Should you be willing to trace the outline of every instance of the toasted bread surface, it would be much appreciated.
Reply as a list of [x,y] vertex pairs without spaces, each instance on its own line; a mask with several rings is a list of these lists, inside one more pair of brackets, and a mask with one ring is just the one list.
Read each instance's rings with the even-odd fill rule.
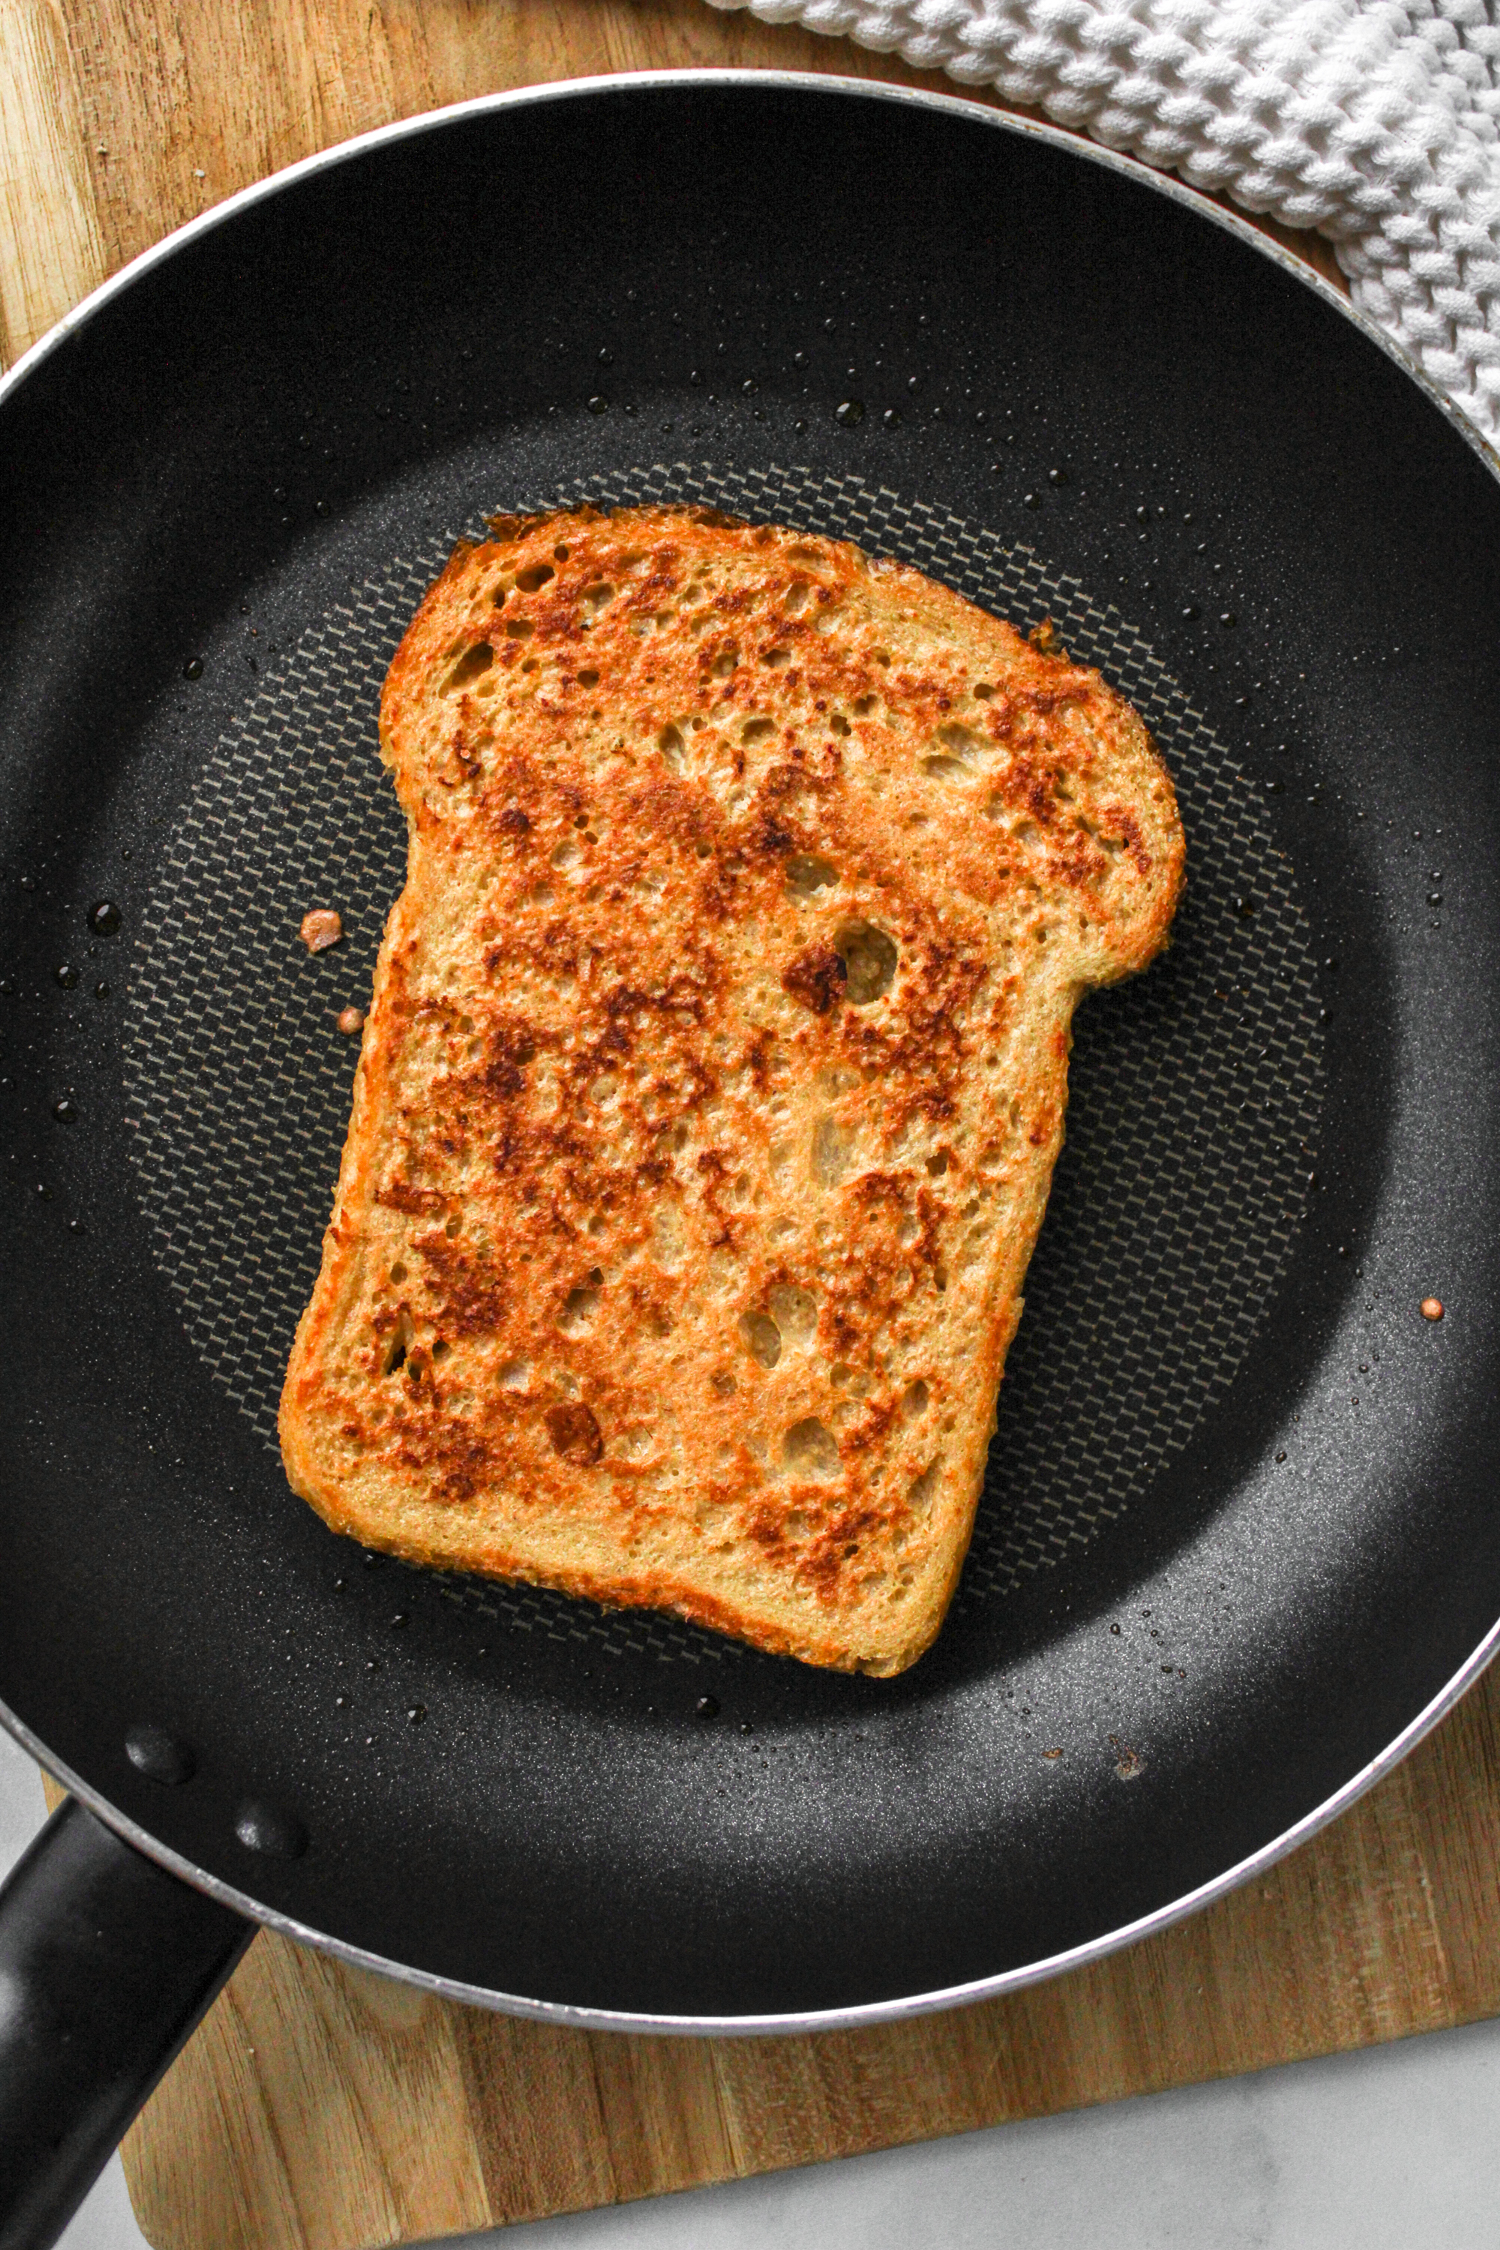
[[410,1559],[665,1610],[816,1664],[888,1675],[912,1663],[939,1630],[970,1538],[1003,1367],[1062,1134],[1071,1015],[1083,991],[1143,966],[1165,941],[1183,877],[1183,840],[1171,782],[1139,718],[1102,679],[908,569],[829,541],[691,510],[644,509],[498,521],[491,541],[458,549],[401,642],[382,695],[381,746],[410,825],[409,875],[381,946],[332,1222],[283,1390],[279,1429],[289,1481],[337,1529]]

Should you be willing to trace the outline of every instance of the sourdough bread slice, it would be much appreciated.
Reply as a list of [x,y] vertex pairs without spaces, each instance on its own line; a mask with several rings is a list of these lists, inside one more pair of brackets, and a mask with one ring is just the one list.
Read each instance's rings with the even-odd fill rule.
[[333,1217],[286,1378],[279,1427],[289,1481],[338,1530],[416,1561],[661,1609],[819,1665],[890,1675],[910,1664],[937,1634],[969,1542],[1004,1362],[1062,1134],[1071,1015],[1082,993],[1146,964],[1165,941],[1183,877],[1183,840],[1171,782],[1137,714],[1098,676],[907,569],[839,543],[696,511],[659,508],[501,520],[487,543],[459,548],[407,631],[384,686],[380,741],[410,826],[409,873],[380,952]]

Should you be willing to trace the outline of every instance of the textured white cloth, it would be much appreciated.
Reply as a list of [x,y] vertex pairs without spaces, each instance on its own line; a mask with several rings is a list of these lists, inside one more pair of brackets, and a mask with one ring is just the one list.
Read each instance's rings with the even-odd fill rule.
[[710,0],[855,41],[1043,109],[1057,121],[1295,227],[1315,228],[1331,240],[1355,302],[1388,331],[1494,444],[1500,437],[1500,0],[1029,0]]

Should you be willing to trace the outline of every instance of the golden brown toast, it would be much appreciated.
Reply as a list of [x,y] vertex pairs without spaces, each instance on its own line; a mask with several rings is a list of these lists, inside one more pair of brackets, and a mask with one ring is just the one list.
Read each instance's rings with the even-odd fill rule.
[[410,826],[409,872],[379,957],[333,1218],[285,1381],[279,1430],[290,1483],[338,1530],[411,1559],[664,1610],[819,1665],[891,1675],[921,1655],[941,1626],[970,1538],[1000,1380],[1063,1129],[1071,1016],[1082,993],[1145,965],[1165,941],[1183,878],[1183,838],[1170,780],[1138,716],[1103,680],[901,565],[868,561],[855,547],[686,508],[501,520],[486,544],[460,546],[408,629],[383,689],[380,741]]

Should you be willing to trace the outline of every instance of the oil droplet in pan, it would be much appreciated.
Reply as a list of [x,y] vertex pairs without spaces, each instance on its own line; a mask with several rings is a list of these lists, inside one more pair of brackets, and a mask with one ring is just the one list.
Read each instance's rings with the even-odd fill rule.
[[248,1798],[241,1801],[235,1815],[235,1834],[245,1849],[267,1856],[289,1859],[299,1858],[307,1851],[309,1841],[306,1829],[294,1814],[263,1799]]
[[164,1727],[150,1722],[142,1722],[131,1726],[126,1733],[124,1747],[129,1762],[145,1777],[162,1785],[177,1786],[191,1780],[196,1770],[196,1759],[191,1747]]

